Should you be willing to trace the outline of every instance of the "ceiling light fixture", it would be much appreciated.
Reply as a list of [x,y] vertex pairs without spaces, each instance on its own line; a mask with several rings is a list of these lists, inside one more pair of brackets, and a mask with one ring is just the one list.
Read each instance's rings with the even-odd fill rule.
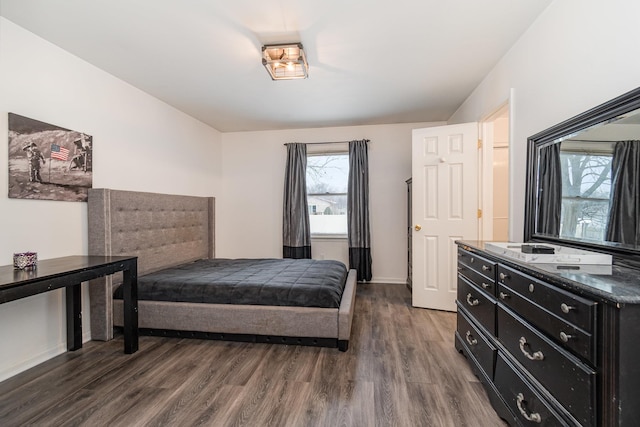
[[262,48],[262,62],[273,80],[304,79],[308,78],[308,65],[304,49],[302,43],[289,43],[285,44],[264,45]]

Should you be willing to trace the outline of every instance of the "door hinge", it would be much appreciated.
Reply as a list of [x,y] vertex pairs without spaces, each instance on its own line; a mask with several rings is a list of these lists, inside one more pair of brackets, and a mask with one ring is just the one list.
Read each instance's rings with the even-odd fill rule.
[[477,218],[482,218],[482,209],[478,209],[477,212]]
[[481,149],[482,147],[482,140],[480,139],[478,139],[477,144],[478,149]]

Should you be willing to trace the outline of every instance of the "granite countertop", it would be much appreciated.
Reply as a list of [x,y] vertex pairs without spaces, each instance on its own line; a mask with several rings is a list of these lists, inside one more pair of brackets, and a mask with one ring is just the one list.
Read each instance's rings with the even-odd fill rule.
[[611,266],[581,266],[577,269],[565,269],[557,264],[549,264],[527,263],[497,254],[487,249],[484,241],[464,241],[455,242],[460,246],[471,251],[480,252],[482,256],[492,258],[508,266],[540,279],[543,279],[558,286],[572,291],[576,293],[588,296],[609,304],[640,304],[640,270],[615,264]]

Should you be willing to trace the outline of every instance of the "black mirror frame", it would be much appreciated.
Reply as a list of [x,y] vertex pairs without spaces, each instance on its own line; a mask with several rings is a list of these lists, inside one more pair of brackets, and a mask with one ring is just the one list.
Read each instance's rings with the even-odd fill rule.
[[615,245],[600,244],[566,239],[539,234],[535,232],[537,201],[536,192],[538,153],[538,148],[548,145],[560,138],[580,131],[595,125],[605,122],[630,111],[640,108],[640,88],[637,88],[620,96],[536,134],[528,138],[524,230],[524,242],[543,242],[608,253],[621,260],[631,261],[633,264],[640,263],[640,249],[623,248]]

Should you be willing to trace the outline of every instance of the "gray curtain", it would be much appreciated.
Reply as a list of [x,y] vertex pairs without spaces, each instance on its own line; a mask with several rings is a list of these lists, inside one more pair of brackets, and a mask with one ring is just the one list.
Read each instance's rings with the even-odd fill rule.
[[288,143],[287,148],[287,157],[285,175],[283,213],[283,258],[292,258],[296,259],[311,258],[311,243],[309,219],[307,200],[306,181],[307,150],[305,144],[297,143]]
[[615,144],[612,162],[612,183],[610,197],[610,211],[605,240],[635,246],[640,245],[640,140],[630,141],[620,141]]
[[559,236],[561,215],[562,197],[562,175],[560,155],[560,143],[556,143],[540,148],[539,154],[539,180],[538,203],[538,214],[535,232],[555,236]]
[[372,263],[370,243],[369,203],[368,140],[361,140],[349,142],[349,167],[347,212],[348,230],[349,259],[350,269],[357,269],[357,281],[370,281],[372,277],[371,267]]

